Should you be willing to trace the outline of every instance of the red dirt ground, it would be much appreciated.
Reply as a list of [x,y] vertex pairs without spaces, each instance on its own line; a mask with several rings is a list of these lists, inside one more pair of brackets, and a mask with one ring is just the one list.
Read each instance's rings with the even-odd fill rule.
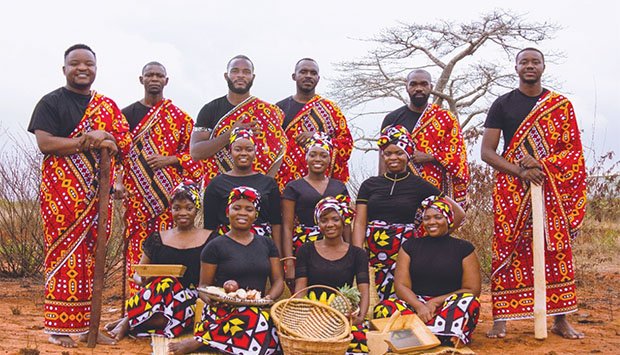
[[[620,309],[619,305],[620,281],[620,265],[597,266],[597,271],[589,271],[584,279],[578,281],[578,293],[580,300],[580,311],[569,316],[570,321],[581,331],[586,334],[586,338],[581,340],[565,340],[554,334],[549,333],[548,340],[538,341],[533,338],[533,320],[508,322],[508,335],[505,339],[497,340],[487,339],[484,334],[492,326],[489,288],[483,291],[481,320],[474,334],[470,348],[478,354],[544,354],[548,355],[571,354],[620,354]],[[150,340],[144,339],[138,340],[126,339],[114,346],[97,346],[94,350],[87,348],[83,342],[75,349],[64,349],[46,342],[47,337],[42,331],[43,317],[43,286],[41,281],[30,279],[0,279],[0,336],[0,354],[20,354],[20,348],[36,348],[43,354],[81,355],[92,354],[151,354]],[[113,297],[113,290],[108,290],[104,298],[102,324],[115,319],[119,313],[120,302],[118,297]]]

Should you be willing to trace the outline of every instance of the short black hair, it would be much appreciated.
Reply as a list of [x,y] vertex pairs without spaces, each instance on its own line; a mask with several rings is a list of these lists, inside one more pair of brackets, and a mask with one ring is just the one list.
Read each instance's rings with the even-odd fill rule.
[[517,58],[518,58],[520,54],[526,51],[533,51],[538,52],[541,56],[544,64],[545,60],[544,55],[539,49],[532,47],[527,47],[523,49],[522,49],[516,54],[515,58],[515,62],[517,62]]
[[143,74],[147,66],[152,65],[161,66],[159,67],[163,68],[166,73],[167,71],[164,65],[159,62],[155,61],[152,61],[145,64],[142,69],[142,72]]
[[71,46],[64,52],[64,59],[68,58],[67,57],[72,51],[80,49],[84,49],[90,51],[96,59],[96,55],[94,51],[88,46],[84,44],[75,44]]
[[318,68],[318,62],[312,58],[306,57],[297,61],[295,65],[295,71],[296,71],[299,64],[303,61],[310,61],[314,62],[317,66]]
[[230,59],[227,64],[226,69],[228,71],[230,65],[234,60],[238,59],[242,59],[246,60],[251,64],[252,70],[253,72],[254,70],[254,64],[250,58],[245,55],[239,54]]

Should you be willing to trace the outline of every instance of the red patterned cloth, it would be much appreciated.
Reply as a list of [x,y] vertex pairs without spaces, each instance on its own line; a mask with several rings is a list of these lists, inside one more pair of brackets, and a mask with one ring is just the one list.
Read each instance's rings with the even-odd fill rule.
[[276,178],[281,191],[288,182],[301,178],[307,174],[306,153],[305,149],[295,142],[295,137],[301,133],[309,131],[324,132],[331,138],[333,146],[331,153],[331,161],[330,168],[326,171],[326,175],[344,182],[349,181],[348,161],[351,155],[353,146],[353,140],[347,125],[346,119],[334,102],[316,95],[309,100],[285,129],[288,143],[282,164]]
[[[463,344],[467,344],[471,342],[471,337],[474,330],[477,325],[480,311],[480,300],[470,293],[455,293],[448,296],[444,301],[442,307],[436,309],[436,314],[426,324],[433,334],[441,338],[442,341],[448,343],[451,337],[458,337]],[[395,299],[389,299],[381,302],[375,307],[373,312],[374,318],[383,318],[390,317],[396,310],[400,311],[402,315],[416,313],[412,306],[401,300]],[[425,304],[434,297],[417,295],[417,300]]]
[[370,222],[367,227],[366,234],[366,241],[369,252],[369,264],[375,271],[375,284],[380,301],[395,296],[394,279],[394,274],[396,267],[396,262],[399,250],[403,243],[410,238],[417,237],[416,232],[415,224],[388,224],[387,222],[374,220]]
[[[542,164],[545,177],[543,188],[545,219],[544,225],[546,242],[545,253],[547,293],[547,315],[563,314],[577,310],[571,243],[584,218],[586,201],[586,173],[579,131],[572,105],[567,98],[557,93],[546,92],[521,124],[504,154],[505,160],[515,163],[529,151]],[[533,317],[533,266],[531,245],[532,231],[530,185],[517,177],[500,171],[497,175],[497,182],[493,193],[495,213],[492,268],[492,294],[494,318],[499,320],[529,318]]]
[[411,170],[442,191],[446,195],[450,197],[462,206],[466,205],[467,190],[470,180],[470,175],[467,161],[466,150],[459,122],[451,113],[435,104],[429,104],[417,122],[411,133],[415,149],[434,156],[438,163],[415,164],[410,162]]
[[[270,104],[252,96],[239,104],[218,121],[211,133],[210,140],[230,130],[234,123],[240,120],[246,122],[257,121],[262,130],[262,133],[253,137],[255,143],[256,159],[254,163],[254,171],[266,174],[281,160],[285,153],[287,141],[286,135],[282,128],[283,114],[280,108],[275,105]],[[227,172],[231,170],[233,165],[231,156],[228,148],[223,148],[212,157],[204,161],[205,166],[204,187],[218,174]]]
[[135,334],[138,336],[149,336],[152,334],[157,334],[162,335],[168,338],[173,338],[178,336],[186,329],[190,329],[194,319],[196,302],[198,295],[197,291],[192,288],[184,288],[182,284],[174,277],[157,277],[142,288],[135,294],[126,301],[127,307],[127,314],[130,330],[132,331],[150,319],[156,314],[162,314],[168,321],[166,325],[163,329],[154,329],[141,333]]
[[[45,263],[45,332],[50,334],[65,335],[86,333],[89,327],[94,265],[94,247],[97,236],[98,202],[100,163],[99,151],[91,150],[64,156],[46,155],[42,163],[42,178],[40,196],[46,250]],[[117,105],[110,99],[93,91],[92,97],[80,122],[68,137],[75,137],[94,130],[103,130],[113,134],[121,156],[125,155],[131,141],[127,123]],[[114,169],[111,169],[110,184],[113,184]],[[108,211],[111,222],[112,206],[110,201]],[[111,224],[108,224],[105,238],[109,236]],[[113,156],[112,165],[117,161]]]
[[[186,178],[198,182],[203,174],[202,162],[192,160],[189,153],[189,143],[194,124],[192,118],[176,106],[168,99],[163,99],[153,106],[132,132],[134,136],[128,157],[124,162],[124,184],[128,194],[125,204],[125,221],[126,225],[125,238],[129,239],[129,246],[127,252],[127,268],[128,278],[132,293],[140,289],[132,281],[133,272],[131,266],[139,263],[142,253],[142,244],[147,237],[156,231],[171,229],[173,225],[172,217],[168,209],[170,195],[175,187]],[[180,165],[170,165],[160,169],[152,170],[145,160],[152,155],[176,156]]]

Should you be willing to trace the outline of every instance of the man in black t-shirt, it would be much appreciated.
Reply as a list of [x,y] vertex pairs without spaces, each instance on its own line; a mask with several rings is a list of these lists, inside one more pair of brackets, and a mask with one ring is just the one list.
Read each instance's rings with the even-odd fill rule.
[[142,256],[142,244],[147,237],[157,231],[171,229],[173,225],[168,199],[174,188],[186,178],[198,182],[202,176],[202,163],[192,160],[189,153],[190,139],[194,124],[191,117],[164,97],[163,91],[169,80],[165,66],[158,62],[150,62],[143,66],[139,80],[144,88],[144,98],[126,107],[122,111],[128,121],[133,137],[130,155],[123,161],[124,169],[123,183],[116,186],[115,195],[116,199],[124,199],[125,213],[125,239],[129,241],[126,252],[127,264],[127,274],[132,294],[139,290],[139,286],[133,282],[133,265],[138,264]]
[[216,99],[203,106],[199,113],[191,138],[190,152],[193,159],[198,160],[205,160],[205,186],[216,174],[228,172],[231,168],[230,164],[231,160],[226,151],[229,143],[230,134],[234,128],[239,127],[252,130],[256,138],[256,160],[255,169],[260,172],[274,177],[278,170],[285,150],[286,139],[282,127],[283,113],[278,107],[251,96],[250,92],[255,76],[253,63],[247,56],[237,55],[228,62],[224,77],[228,85],[228,94]]
[[[586,176],[579,132],[571,103],[561,95],[542,88],[541,78],[545,68],[544,56],[538,49],[526,48],[517,53],[515,69],[519,79],[518,88],[497,98],[489,110],[486,120],[481,149],[481,158],[498,171],[493,195],[495,224],[493,240],[492,283],[492,294],[494,326],[486,335],[492,338],[502,338],[506,336],[506,320],[533,317],[532,301],[533,297],[532,226],[530,190],[531,184],[541,185],[543,193],[544,229],[547,233],[544,251],[545,255],[547,315],[554,315],[554,323],[550,331],[568,339],[579,339],[584,337],[583,333],[577,331],[567,322],[566,314],[577,310],[573,263],[570,239],[574,236],[584,217]],[[502,133],[504,140],[502,156],[496,152]]]
[[[109,235],[97,236],[98,197],[100,150],[107,149],[112,157],[112,167],[119,151],[124,154],[130,140],[127,123],[114,101],[91,90],[97,72],[96,57],[91,48],[83,44],[76,44],[65,51],[63,71],[66,81],[66,85],[44,96],[35,107],[27,130],[35,135],[38,147],[43,155],[40,199],[45,247],[45,272],[44,331],[49,335],[48,342],[68,348],[78,347],[70,335],[79,335],[80,341],[86,341],[90,325],[91,306],[94,265],[94,245],[97,237],[108,239]],[[117,343],[112,339],[99,332],[97,343],[109,345]],[[112,213],[110,203],[107,212]]]
[[348,163],[353,147],[353,141],[345,118],[341,111],[335,103],[316,94],[316,87],[320,79],[318,63],[310,58],[303,58],[296,63],[292,78],[296,83],[296,93],[275,104],[282,109],[285,115],[283,124],[288,140],[287,150],[281,167],[276,178],[281,190],[289,182],[300,178],[307,174],[308,169],[305,163],[305,145],[315,132],[323,132],[331,138],[332,146],[330,166],[326,172],[328,176],[347,182],[349,178]]

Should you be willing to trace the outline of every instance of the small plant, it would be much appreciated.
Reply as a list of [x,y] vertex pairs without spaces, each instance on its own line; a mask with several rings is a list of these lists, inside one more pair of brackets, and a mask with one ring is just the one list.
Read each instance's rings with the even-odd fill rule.
[[11,308],[10,308],[13,315],[17,316],[21,315],[21,307],[17,306],[11,306]]

